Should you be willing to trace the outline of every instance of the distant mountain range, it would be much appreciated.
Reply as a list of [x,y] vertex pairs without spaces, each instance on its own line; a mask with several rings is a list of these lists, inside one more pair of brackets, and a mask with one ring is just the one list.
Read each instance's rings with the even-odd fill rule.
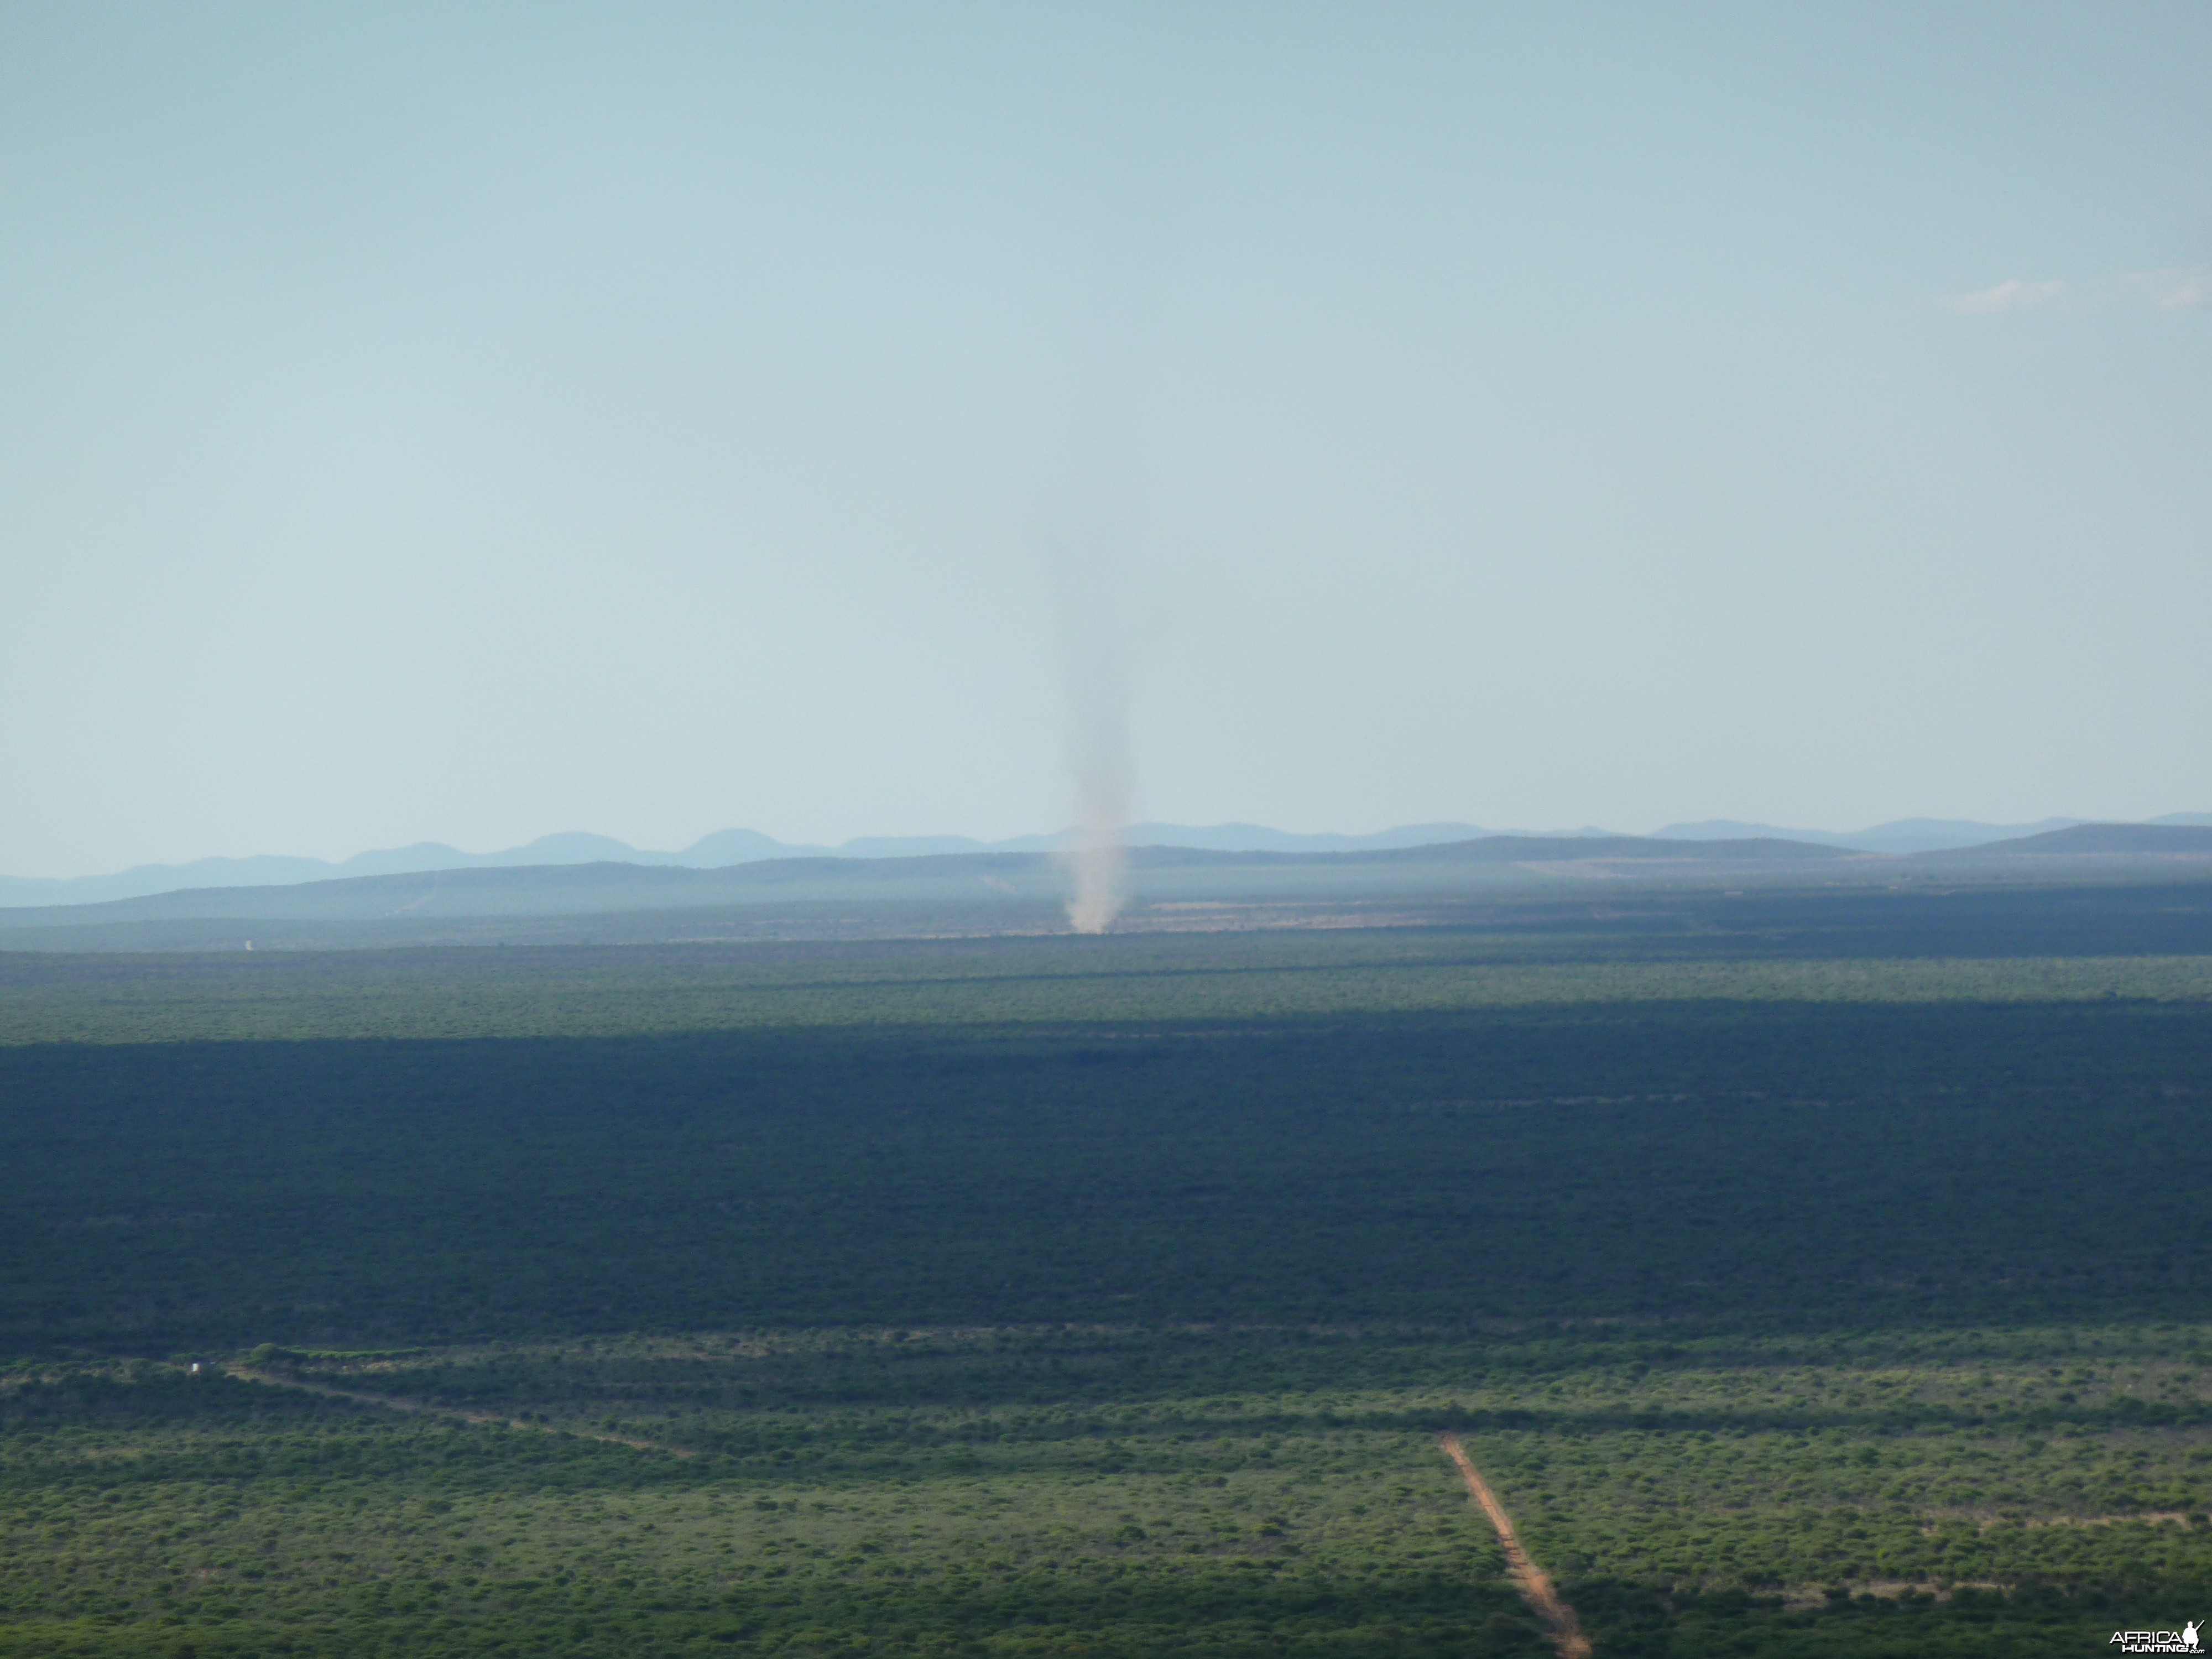
[[[2024,838],[2101,821],[2060,817],[2026,823],[2000,824],[1966,820],[1911,818],[1893,821],[1853,832],[1794,829],[1729,819],[1670,824],[1652,833],[1656,838],[1705,840],[1749,838],[1790,840],[1879,854],[1899,854],[1954,850]],[[2212,826],[2212,813],[2176,813],[2146,821],[2153,824],[2191,827]]]
[[[639,849],[614,838],[581,832],[556,833],[504,851],[473,854],[436,842],[364,853],[340,861],[276,855],[204,859],[181,865],[146,865],[110,875],[63,878],[0,877],[0,908],[96,903],[197,889],[289,885],[348,878],[605,863],[708,869],[791,858],[906,859],[955,854],[1050,852],[1071,843],[1074,831],[985,842],[963,836],[863,837],[835,847],[786,843],[752,830],[732,829],[712,833],[679,852]],[[1202,827],[1147,822],[1130,828],[1130,844],[1236,853],[1341,853],[1380,851],[1540,834],[1553,839],[1611,838],[1618,833],[1594,827],[1563,831],[1493,830],[1457,822],[1407,825],[1369,834],[1295,833],[1241,822]],[[2060,817],[2016,825],[1914,817],[1846,833],[1722,820],[1670,824],[1653,833],[1654,838],[1682,841],[1783,840],[1865,853],[1899,854],[1961,849],[2070,829],[2092,821]],[[2158,825],[2212,826],[2212,813],[2175,813],[2149,822]]]
[[2083,823],[2017,839],[2008,839],[1966,848],[1942,849],[1915,856],[1921,860],[1974,862],[2054,857],[2203,858],[2212,855],[2212,829],[2201,823],[2165,821],[2148,823]]
[[[829,903],[862,908],[884,902],[974,912],[1025,906],[1057,917],[1066,893],[1066,873],[1051,851],[988,850],[896,857],[800,856],[700,868],[609,860],[343,877],[301,884],[186,889],[89,904],[15,908],[0,914],[0,949],[18,948],[36,933],[52,939],[77,929],[112,930],[144,924],[248,923],[270,944],[290,924],[374,923],[418,934],[422,925],[471,918],[481,922]],[[1147,844],[1129,852],[1132,887],[1216,897],[1222,893],[1354,896],[1496,890],[1516,870],[1612,879],[1632,868],[1700,879],[1856,861],[1847,849],[1748,837],[1701,842],[1641,837],[1494,836],[1401,847],[1318,850],[1226,850]]]
[[[555,833],[514,848],[475,854],[436,842],[363,853],[341,861],[278,855],[203,859],[182,865],[143,865],[115,874],[64,878],[0,877],[0,908],[100,902],[185,890],[293,884],[342,878],[470,869],[579,865],[600,862],[705,869],[790,858],[895,859],[981,852],[1048,852],[1073,843],[1073,830],[987,842],[963,836],[862,837],[836,846],[786,843],[751,829],[730,829],[711,834],[680,851],[640,849],[611,837],[581,832]],[[1492,833],[1466,823],[1407,825],[1369,835],[1297,834],[1243,823],[1206,827],[1146,823],[1131,827],[1128,839],[1134,846],[1176,846],[1219,851],[1322,852],[1377,850],[1477,839]]]

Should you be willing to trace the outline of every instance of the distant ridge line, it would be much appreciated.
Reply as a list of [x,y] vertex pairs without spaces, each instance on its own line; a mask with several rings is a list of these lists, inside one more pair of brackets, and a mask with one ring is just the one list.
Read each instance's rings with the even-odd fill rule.
[[[16,927],[173,918],[252,920],[321,914],[396,915],[433,899],[480,894],[501,913],[529,907],[538,900],[611,896],[655,908],[672,896],[711,904],[745,892],[831,880],[890,885],[915,878],[1030,878],[1030,898],[1056,903],[1060,884],[1057,856],[1050,852],[992,851],[859,860],[823,855],[761,860],[708,869],[602,860],[582,864],[469,868],[333,878],[314,882],[185,890],[86,903],[15,908],[8,921]],[[1844,850],[1814,845],[1747,838],[1708,842],[1663,842],[1648,836],[1492,836],[1414,847],[1318,852],[1236,851],[1163,846],[1135,847],[1128,858],[1133,869],[1499,864],[1786,864],[1850,858]]]
[[[574,831],[544,836],[520,847],[475,854],[435,842],[368,852],[338,861],[284,856],[204,859],[180,865],[146,865],[107,875],[67,878],[0,877],[0,908],[100,902],[191,889],[296,884],[349,878],[464,869],[559,866],[604,862],[703,869],[793,858],[883,859],[984,852],[1048,852],[1071,842],[1074,831],[1022,836],[989,842],[963,836],[860,837],[835,847],[783,842],[755,830],[732,829],[712,833],[678,852],[640,849],[611,837]],[[1340,851],[1430,844],[1483,836],[1494,833],[1468,823],[1413,824],[1364,835],[1328,832],[1304,835],[1234,822],[1208,827],[1142,823],[1129,830],[1133,845],[1181,845],[1227,851]]]
[[1977,856],[2014,858],[2042,856],[2120,855],[2212,855],[2212,826],[2166,823],[2082,823],[1969,850]]
[[[992,853],[1048,853],[1067,843],[1073,831],[986,842],[963,836],[862,837],[833,847],[785,843],[758,831],[735,829],[714,832],[678,853],[641,850],[611,837],[572,831],[544,836],[523,846],[477,855],[435,842],[361,854],[340,861],[279,856],[204,859],[181,865],[147,865],[108,875],[58,878],[0,877],[0,909],[94,904],[183,890],[295,885],[375,876],[608,863],[702,870],[792,860],[878,860]],[[1199,827],[1148,822],[1131,827],[1132,847],[1168,847],[1243,854],[1395,852],[1488,841],[1723,842],[1755,841],[1888,854],[1962,850],[2081,828],[2212,827],[2212,813],[2175,813],[2140,826],[2098,826],[2080,819],[2054,818],[2031,824],[1996,825],[1963,820],[1905,819],[1851,833],[1791,830],[1735,820],[1670,824],[1644,838],[1590,827],[1560,833],[1494,830],[1458,822],[1413,824],[1365,834],[1288,832],[1242,822]]]

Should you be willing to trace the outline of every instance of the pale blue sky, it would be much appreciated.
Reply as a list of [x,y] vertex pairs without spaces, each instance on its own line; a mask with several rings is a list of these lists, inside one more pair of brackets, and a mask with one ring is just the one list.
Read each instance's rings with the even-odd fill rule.
[[1425,819],[1638,828],[1714,815],[1844,828],[1911,813],[2006,819],[2212,810],[2212,6],[1411,6],[99,7],[17,3],[0,27],[0,872],[59,875],[217,853],[344,854],[431,837],[481,849],[577,828],[666,847],[737,823],[789,838],[1042,830],[1071,818],[1057,603],[1127,648],[1139,814],[1352,830]]

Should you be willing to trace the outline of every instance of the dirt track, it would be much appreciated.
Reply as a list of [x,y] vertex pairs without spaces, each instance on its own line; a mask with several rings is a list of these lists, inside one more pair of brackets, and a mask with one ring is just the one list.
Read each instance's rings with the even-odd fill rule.
[[1441,1448],[1457,1467],[1474,1501],[1481,1507],[1498,1534],[1511,1572],[1528,1604],[1546,1626],[1562,1659],[1591,1659],[1592,1645],[1581,1630],[1575,1610],[1559,1597],[1547,1577],[1537,1567],[1521,1544],[1510,1518],[1492,1490],[1467,1455],[1456,1436],[1447,1432],[1441,1437]]
[[323,1383],[273,1375],[242,1366],[232,1365],[220,1368],[229,1376],[262,1385],[287,1389],[401,1412],[435,1416],[478,1425],[500,1425],[522,1431],[560,1434],[686,1458],[695,1455],[691,1450],[667,1444],[557,1424],[531,1422],[492,1412],[476,1412],[398,1397],[343,1389]]

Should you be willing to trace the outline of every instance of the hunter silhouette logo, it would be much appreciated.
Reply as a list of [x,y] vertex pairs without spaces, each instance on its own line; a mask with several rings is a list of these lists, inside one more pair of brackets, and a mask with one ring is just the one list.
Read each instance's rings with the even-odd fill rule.
[[2203,1651],[2201,1644],[2202,1621],[2189,1620],[2179,1632],[2166,1629],[2122,1631],[2114,1632],[2107,1645],[2124,1654],[2198,1654]]

